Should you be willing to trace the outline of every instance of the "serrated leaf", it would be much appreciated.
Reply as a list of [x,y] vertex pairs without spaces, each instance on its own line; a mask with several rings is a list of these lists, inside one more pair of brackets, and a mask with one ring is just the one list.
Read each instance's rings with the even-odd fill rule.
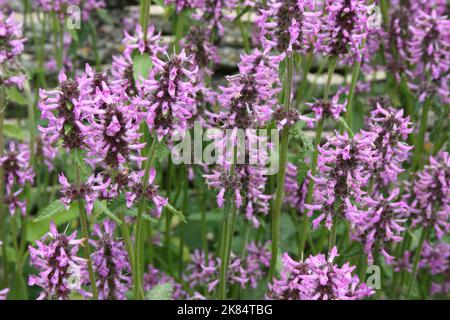
[[162,160],[167,156],[169,155],[170,151],[165,142],[165,140],[162,140],[162,141],[156,144],[156,148],[155,153],[156,157],[158,160]]
[[146,293],[146,298],[149,300],[171,300],[173,291],[173,287],[171,283],[167,282],[163,284],[159,284],[155,286]]
[[304,160],[304,158],[300,159],[299,159],[297,163],[297,181],[298,185],[301,185],[305,179],[309,170],[309,166],[308,165]]
[[176,209],[169,203],[167,203],[165,207],[173,214],[177,216],[185,223],[187,223],[186,219],[183,213],[180,211]]
[[73,154],[74,154],[74,159],[76,163],[80,169],[80,177],[82,181],[86,180],[91,174],[91,169],[86,163],[83,158],[80,150],[76,150]]
[[114,215],[114,213],[112,213],[108,207],[103,201],[97,200],[94,203],[94,209],[99,211],[98,212],[101,214],[103,214],[115,221],[116,223],[121,224],[121,220]]
[[133,76],[136,83],[140,81],[141,81],[141,77],[145,79],[148,77],[150,69],[152,68],[153,64],[151,59],[147,52],[143,54],[136,54],[133,58]]
[[49,219],[59,213],[66,211],[66,209],[63,203],[62,203],[59,199],[54,201],[49,205],[47,207],[40,211],[38,217],[37,217],[32,221],[34,222],[38,222],[44,220]]
[[22,92],[20,92],[18,88],[16,86],[12,86],[10,87],[6,87],[5,93],[6,91],[6,98],[7,100],[20,105],[27,105],[28,103],[28,101]]

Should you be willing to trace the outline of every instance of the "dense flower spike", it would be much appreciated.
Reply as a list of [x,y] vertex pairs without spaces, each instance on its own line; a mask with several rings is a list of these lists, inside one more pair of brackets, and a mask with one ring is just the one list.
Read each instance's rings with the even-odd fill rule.
[[72,291],[79,291],[83,278],[83,271],[86,266],[86,260],[77,256],[79,246],[83,243],[84,239],[76,239],[76,231],[69,236],[58,232],[53,221],[50,225],[50,230],[40,241],[36,241],[37,249],[29,245],[30,260],[30,264],[39,271],[39,275],[31,275],[27,283],[31,286],[35,285],[41,287],[42,291],[37,299],[50,299],[67,300]]
[[26,183],[32,183],[34,179],[34,173],[32,169],[29,165],[29,158],[30,156],[28,146],[23,144],[16,144],[11,142],[7,151],[1,159],[0,157],[0,166],[3,170],[3,179],[6,191],[4,195],[3,203],[8,206],[10,214],[14,216],[16,209],[20,209],[21,213],[25,216],[27,203],[22,200],[20,196]]
[[387,264],[392,264],[393,257],[386,251],[386,244],[398,242],[403,240],[402,232],[406,229],[404,225],[407,220],[403,217],[408,214],[409,207],[404,201],[397,201],[400,189],[396,189],[391,192],[390,196],[385,198],[382,194],[377,194],[372,197],[366,197],[364,200],[367,210],[363,215],[362,219],[356,224],[354,237],[359,241],[364,242],[364,249],[368,257],[369,263],[373,263],[373,252],[378,249],[386,259]]
[[41,89],[39,93],[40,98],[39,107],[41,111],[41,118],[48,121],[47,127],[39,126],[43,138],[50,146],[55,146],[60,138],[63,143],[63,147],[67,150],[83,149],[85,142],[80,128],[78,124],[81,120],[82,107],[79,102],[80,98],[80,92],[78,82],[67,77],[63,71],[59,75],[59,89],[49,91]]
[[180,53],[170,56],[166,62],[155,57],[153,58],[154,68],[150,79],[143,81],[143,93],[141,97],[141,102],[147,109],[146,121],[150,130],[155,130],[159,140],[166,136],[184,135],[187,125],[187,121],[191,116],[191,110],[195,102],[194,98],[196,93],[196,89],[194,85],[195,77],[199,67],[195,65],[190,57],[186,56],[185,50]]
[[[438,13],[433,9],[430,14],[422,10],[418,10],[416,19],[413,25],[410,26],[410,31],[412,36],[409,42],[410,63],[416,67],[414,71],[409,73],[413,80],[410,86],[421,94],[420,99],[423,101],[428,94],[433,93],[438,90],[430,86],[430,82],[436,87],[440,88],[440,82],[443,81],[448,85],[448,73],[450,69],[450,47],[449,43],[450,35],[450,20],[444,16],[438,16]],[[449,91],[447,87],[444,93],[443,97],[448,98]],[[419,84],[415,83],[414,79],[420,79]]]
[[14,18],[12,14],[8,15],[4,12],[0,10],[0,36],[2,40],[0,46],[0,83],[4,84],[7,86],[16,86],[20,89],[22,89],[26,78],[18,62],[18,58],[22,53],[24,49],[24,43],[26,39],[22,35],[21,25]]
[[330,229],[333,223],[332,219],[336,216],[347,219],[352,226],[360,220],[360,212],[352,203],[352,199],[360,203],[362,196],[366,193],[363,189],[367,184],[370,177],[374,162],[374,134],[362,132],[350,139],[346,132],[343,136],[336,132],[336,136],[329,139],[323,147],[318,147],[320,152],[318,160],[318,175],[310,178],[315,182],[314,198],[313,205],[306,205],[310,211],[308,215],[312,215],[314,210],[320,210],[321,214],[313,222],[313,228],[317,228],[324,218],[326,219],[325,226]]
[[174,300],[179,300],[186,299],[189,297],[187,292],[183,290],[182,286],[178,283],[171,277],[165,274],[165,273],[149,264],[148,267],[148,271],[144,275],[144,290],[147,292],[156,286],[159,285],[169,284],[171,288],[172,292],[171,299]]
[[362,55],[363,39],[366,38],[369,31],[369,16],[373,7],[367,5],[365,0],[326,0],[324,9],[325,13],[322,18],[322,25],[321,32],[319,36],[319,43],[318,50],[324,52],[325,54],[343,57],[349,54],[353,56],[358,60],[361,60]]
[[436,235],[439,239],[450,231],[449,215],[450,213],[450,190],[449,186],[450,178],[450,158],[447,152],[441,151],[436,157],[430,156],[430,162],[422,171],[418,173],[417,177],[414,183],[414,191],[417,201],[415,205],[418,211],[413,220],[413,225],[420,225],[427,228],[434,228]]
[[376,152],[374,156],[376,159],[375,163],[376,167],[375,174],[381,181],[376,181],[385,186],[398,180],[399,173],[403,172],[402,163],[408,159],[409,152],[413,147],[409,146],[401,140],[406,140],[413,131],[412,124],[409,120],[409,116],[403,117],[403,109],[397,110],[390,107],[385,109],[377,103],[375,110],[371,112],[371,116],[369,119],[369,125],[370,131],[376,134],[377,136],[374,142]]
[[315,7],[313,0],[270,0],[268,3],[268,10],[261,9],[261,17],[258,21],[262,29],[261,34],[265,36],[262,40],[264,46],[276,48],[276,50],[283,54],[289,54],[293,52],[297,52],[304,53],[308,51],[315,40],[321,28],[320,21],[318,17],[322,14],[318,11],[313,11]]
[[368,297],[374,293],[373,289],[368,288],[365,283],[360,283],[358,276],[352,274],[355,268],[346,263],[341,268],[332,261],[338,256],[336,247],[334,247],[327,258],[322,253],[315,256],[311,256],[303,262],[297,262],[291,259],[286,252],[283,256],[283,268],[281,272],[281,278],[276,280],[270,286],[270,290],[268,297],[272,299],[293,300],[359,300]]
[[135,50],[141,55],[145,53],[151,57],[155,57],[159,54],[163,53],[165,49],[162,45],[160,41],[160,34],[155,32],[155,25],[149,25],[147,31],[147,35],[144,40],[144,34],[140,25],[137,25],[135,31],[134,35],[130,35],[128,32],[124,32],[125,37],[122,42],[125,47],[124,52],[124,56],[132,57]]
[[107,220],[103,222],[103,228],[99,225],[94,225],[94,234],[98,239],[89,241],[96,250],[92,253],[93,267],[97,277],[97,286],[99,293],[99,299],[110,300],[126,300],[125,294],[131,288],[131,279],[129,275],[131,271],[128,255],[125,249],[122,241],[114,239],[115,224],[111,221]]

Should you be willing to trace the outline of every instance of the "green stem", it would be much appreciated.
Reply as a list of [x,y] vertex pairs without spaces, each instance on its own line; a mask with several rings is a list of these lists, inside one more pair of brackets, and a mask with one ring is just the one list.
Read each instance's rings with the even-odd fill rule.
[[420,127],[417,138],[416,139],[416,148],[414,153],[413,164],[413,169],[416,170],[420,169],[422,164],[422,155],[424,147],[424,143],[427,126],[428,116],[431,104],[432,98],[432,96],[429,96],[425,101],[423,107],[420,125]]
[[236,10],[236,11],[238,15],[237,21],[240,31],[243,42],[244,49],[246,53],[249,53],[250,51],[250,44],[248,35],[246,27],[242,21],[242,17],[240,14],[240,10],[239,6]]
[[147,35],[149,22],[150,18],[150,6],[151,0],[141,0],[140,7],[140,19],[139,19],[141,27],[142,28],[144,41],[147,39]]
[[123,212],[120,212],[119,215],[120,218],[122,223],[120,224],[121,232],[125,245],[128,254],[130,266],[131,266],[132,278],[134,282],[136,275],[135,263],[134,256],[134,252],[130,234],[128,226],[126,222],[125,216]]
[[[7,246],[4,225],[5,220],[4,211],[3,198],[4,200],[4,171],[2,166],[0,166],[0,221],[0,240],[3,242],[1,246],[2,250],[2,255],[4,276],[3,287],[8,287],[8,265],[6,247]],[[3,85],[0,85],[0,158],[3,157],[4,141],[3,130],[4,120],[4,116],[6,109],[6,102],[5,89]]]
[[[280,229],[280,218],[284,195],[285,174],[288,150],[289,136],[289,126],[285,125],[282,130],[281,137],[279,163],[279,170],[277,178],[277,183],[274,206],[272,214],[272,245],[270,266],[268,280],[271,282],[275,273],[278,252]],[[284,111],[288,111],[291,106],[291,97],[293,73],[293,57],[291,55],[287,57],[286,71],[284,101]]]
[[[146,202],[145,196],[142,196],[140,200],[136,221],[136,226],[135,253],[135,265],[136,275],[134,285],[134,291],[135,299],[143,299],[143,293],[142,280],[144,268],[142,264],[143,260],[143,248],[142,244],[143,232],[142,228],[143,218],[143,214],[145,210]],[[151,146],[148,152],[147,159],[145,166],[144,176],[142,182],[143,187],[144,191],[147,188],[151,165],[152,165],[153,159],[155,152],[157,139],[154,135]]]
[[[226,284],[228,266],[229,254],[232,249],[227,247],[232,244],[232,238],[234,230],[234,222],[236,218],[237,212],[234,195],[234,190],[227,190],[226,194],[224,210],[224,215],[222,225],[222,231],[220,248],[220,252],[221,262],[219,276],[219,299],[223,300],[226,298],[227,282]],[[230,168],[230,172],[229,176],[232,177],[235,175],[235,171],[237,156],[237,148],[235,147],[233,151],[234,153],[233,157],[234,159],[232,163]]]
[[328,252],[332,252],[331,251],[336,244],[336,237],[337,221],[336,216],[332,219],[334,220],[330,231],[329,241]]
[[176,52],[179,52],[180,50],[180,41],[183,36],[184,20],[184,12],[182,11],[176,15],[175,24],[175,30],[174,47]]
[[[361,63],[360,61],[356,61],[354,65],[352,73],[352,77],[349,91],[346,109],[346,121],[350,128],[354,128],[352,127],[353,117],[353,109],[352,111],[353,104],[354,94],[356,86],[360,71]],[[365,41],[364,39],[363,44]]]
[[415,252],[412,271],[407,293],[407,299],[411,298],[410,297],[417,273],[419,261],[420,261],[422,250],[424,243],[427,239],[429,234],[429,227],[425,227],[422,232],[419,242],[418,247],[417,247]]
[[303,76],[302,81],[300,81],[297,89],[296,100],[295,98],[296,104],[295,106],[297,110],[300,106],[300,105],[304,100],[304,96],[306,84],[308,83],[307,78],[308,75],[311,68],[314,56],[312,52],[309,52],[307,56],[304,68]]

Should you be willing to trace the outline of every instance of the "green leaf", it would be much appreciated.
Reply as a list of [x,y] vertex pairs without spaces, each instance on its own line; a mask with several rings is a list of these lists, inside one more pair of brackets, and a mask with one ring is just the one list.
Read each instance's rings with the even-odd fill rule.
[[306,177],[309,170],[309,165],[305,162],[304,157],[303,158],[299,158],[297,164],[297,181],[298,185],[301,185]]
[[162,160],[167,157],[170,153],[170,151],[166,143],[164,138],[162,141],[156,144],[156,148],[155,153],[156,157],[158,160]]
[[133,58],[133,75],[135,82],[139,82],[141,78],[141,77],[145,79],[148,77],[150,69],[152,68],[153,64],[148,53],[143,53],[145,54],[136,54]]
[[74,159],[76,163],[80,169],[80,177],[82,181],[86,180],[91,174],[92,170],[91,169],[86,163],[83,158],[82,153],[82,152],[83,151],[77,150],[73,153],[74,155]]
[[35,218],[33,222],[38,222],[43,220],[47,220],[58,214],[62,212],[67,211],[63,203],[62,203],[59,199],[54,201],[49,205],[47,207],[40,211],[37,218]]
[[145,294],[148,300],[171,300],[173,291],[173,287],[171,283],[167,282],[163,284],[159,284],[155,286]]
[[177,216],[185,223],[187,223],[186,219],[183,213],[180,211],[176,209],[169,203],[167,203],[165,207],[172,213]]
[[10,87],[7,87],[6,90],[6,96],[7,100],[17,104],[26,106],[28,103],[28,101],[22,92],[20,92],[18,88],[14,86]]
[[121,220],[114,215],[114,213],[112,213],[104,202],[99,200],[96,200],[94,203],[94,210],[98,210],[99,213],[104,214],[119,224],[121,224]]
[[4,124],[3,131],[3,133],[6,137],[14,139],[21,141],[25,141],[28,137],[29,135],[27,131],[20,127],[16,125],[11,124],[7,123],[9,124]]
[[68,210],[63,210],[56,214],[57,215],[50,216],[46,219],[40,219],[37,223],[34,219],[33,223],[29,224],[27,230],[27,235],[26,237],[27,241],[32,242],[39,239],[47,232],[48,232],[50,219],[58,226],[69,223],[71,221],[77,218],[79,214],[78,206],[77,202],[73,202]]

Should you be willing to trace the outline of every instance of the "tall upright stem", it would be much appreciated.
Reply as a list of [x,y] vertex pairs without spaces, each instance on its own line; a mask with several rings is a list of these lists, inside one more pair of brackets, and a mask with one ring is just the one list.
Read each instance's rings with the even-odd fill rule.
[[422,231],[418,246],[416,249],[413,262],[413,266],[410,280],[407,293],[407,299],[411,298],[410,297],[417,273],[419,261],[421,257],[422,250],[424,243],[427,239],[429,234],[429,227],[425,227]]
[[[319,121],[314,142],[314,150],[311,165],[311,175],[314,177],[317,171],[318,153],[319,153],[318,149],[322,136],[324,121],[323,116]],[[329,61],[327,81],[325,86],[323,100],[328,102],[329,98],[329,93],[332,79],[337,61],[336,57],[332,57]],[[303,213],[302,225],[303,227],[299,247],[299,251],[300,257],[303,257],[304,250],[309,228],[309,223],[307,215]],[[311,205],[314,188],[314,181],[309,178],[308,191],[305,202],[306,203]]]
[[[2,166],[0,166],[0,240],[3,242],[1,246],[2,250],[2,255],[4,276],[3,287],[8,287],[8,264],[6,250],[6,239],[4,229],[4,218],[5,220],[4,211],[3,201],[4,195],[4,171]],[[6,108],[6,102],[5,89],[3,85],[0,85],[0,158],[3,157],[4,142],[3,138],[3,134],[4,116]]]
[[[229,258],[231,250],[232,241],[234,230],[234,225],[236,218],[237,214],[237,210],[234,197],[234,190],[227,190],[226,195],[224,210],[224,215],[222,225],[222,231],[220,248],[220,252],[221,262],[219,274],[219,299],[226,299],[227,282],[226,284]],[[238,148],[234,147],[233,152],[233,161],[230,168],[230,172],[229,176],[232,177],[235,175],[235,171],[237,159],[237,149]]]
[[[84,205],[83,200],[79,199],[78,202],[78,207],[80,216],[81,228],[83,237],[86,242],[84,246],[85,255],[86,255],[88,269],[89,277],[91,283],[93,299],[98,301],[98,292],[96,284],[95,276],[92,263],[91,256],[89,240],[89,231],[88,227],[87,214]],[[77,161],[75,164],[75,172],[76,186],[80,186],[81,181],[80,174],[80,167]]]
[[422,160],[422,155],[424,147],[425,133],[426,133],[428,117],[429,112],[431,104],[432,98],[430,95],[425,101],[423,107],[420,125],[420,127],[416,141],[416,146],[414,154],[413,163],[413,169],[416,170],[420,169]]
[[147,34],[150,17],[150,6],[151,0],[141,0],[140,7],[140,16],[139,20],[143,32],[144,38],[145,41],[147,38]]
[[[280,228],[280,218],[284,195],[285,174],[287,158],[289,137],[289,126],[285,125],[282,130],[281,137],[279,163],[279,170],[277,178],[277,184],[274,207],[272,214],[272,245],[270,266],[269,273],[269,282],[271,282],[274,275],[277,262]],[[285,83],[284,85],[285,89],[284,104],[284,111],[289,110],[291,102],[293,71],[293,58],[291,54],[287,58]]]
[[[143,234],[142,226],[143,214],[145,210],[146,202],[145,196],[143,195],[140,200],[136,221],[136,226],[135,253],[135,267],[136,275],[134,278],[134,291],[135,299],[143,299],[143,295],[142,280],[144,268],[142,264],[143,258],[143,251],[142,240]],[[149,150],[145,167],[144,175],[142,183],[144,191],[147,188],[150,171],[156,147],[157,139],[155,135],[153,138],[152,144]]]

